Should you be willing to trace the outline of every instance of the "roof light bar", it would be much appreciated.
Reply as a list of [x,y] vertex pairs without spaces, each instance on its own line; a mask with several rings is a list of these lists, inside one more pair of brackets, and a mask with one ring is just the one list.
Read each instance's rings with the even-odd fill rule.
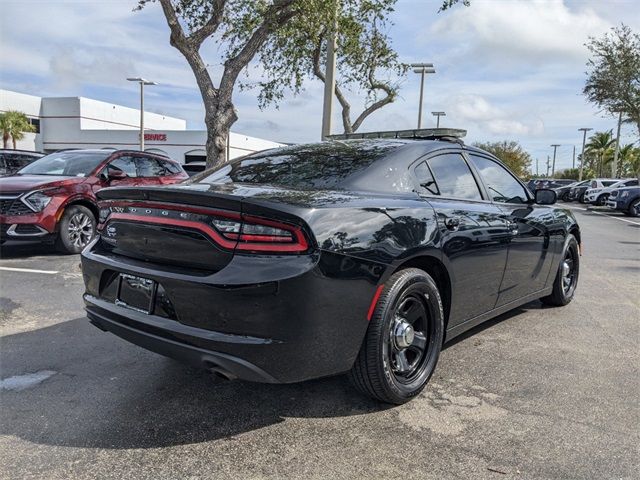
[[463,129],[443,128],[429,128],[425,129],[414,129],[408,130],[386,131],[340,134],[329,135],[327,138],[331,140],[363,139],[380,138],[413,139],[424,139],[453,138],[460,139],[466,136],[467,131]]

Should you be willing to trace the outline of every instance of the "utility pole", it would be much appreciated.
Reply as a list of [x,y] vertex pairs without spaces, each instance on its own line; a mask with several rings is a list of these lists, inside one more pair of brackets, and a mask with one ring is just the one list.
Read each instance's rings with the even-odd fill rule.
[[440,117],[442,116],[446,116],[446,113],[442,111],[439,111],[435,112],[431,112],[432,114],[433,115],[437,117],[437,123],[436,128],[439,128],[440,124]]
[[554,145],[550,145],[554,148],[553,157],[552,172],[552,176],[555,175],[556,154],[558,147],[562,145],[558,144],[552,144]]
[[551,156],[547,155],[546,170],[546,175],[544,175],[548,178],[549,177],[550,163],[550,157]]
[[576,152],[576,148],[574,144],[573,148],[572,163],[572,170],[575,169],[575,164]]
[[588,128],[582,127],[584,128],[579,128],[578,131],[582,131],[583,133],[582,151],[581,156],[580,164],[579,179],[577,180],[582,181],[583,174],[583,170],[585,157],[584,158],[585,153],[586,135],[588,131],[592,130],[592,128]]
[[617,178],[617,168],[620,146],[620,137],[622,118],[622,111],[620,111],[619,114],[617,128],[616,144],[612,169],[612,178]]
[[326,64],[324,88],[323,117],[322,123],[321,140],[325,140],[331,133],[332,111],[335,86],[335,78],[336,48],[338,23],[337,22],[339,3],[336,1],[336,10],[334,16],[333,25],[328,33],[327,44]]
[[536,177],[540,176],[539,175],[539,158],[536,158]]
[[412,72],[421,74],[421,81],[419,103],[418,119],[418,123],[417,128],[420,129],[422,121],[422,108],[424,92],[424,86],[425,74],[436,73],[435,69],[432,63],[418,63],[409,65],[414,69]]
[[140,86],[140,126],[139,139],[140,151],[144,151],[144,85],[157,85],[157,82],[150,81],[140,77],[131,77],[126,79],[129,81],[138,82]]

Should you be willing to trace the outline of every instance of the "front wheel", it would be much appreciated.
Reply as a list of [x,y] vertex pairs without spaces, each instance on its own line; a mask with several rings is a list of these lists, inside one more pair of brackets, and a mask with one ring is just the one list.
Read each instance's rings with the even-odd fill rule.
[[577,241],[573,235],[569,233],[565,246],[560,264],[554,281],[552,293],[540,299],[544,304],[552,306],[564,306],[571,302],[574,296],[578,281],[580,261],[579,260],[579,249]]
[[606,202],[608,199],[608,195],[605,194],[598,197],[595,203],[597,207],[598,206],[604,206]]
[[56,248],[63,253],[73,254],[80,253],[83,249],[94,237],[96,230],[96,220],[90,209],[80,205],[72,205],[66,209],[60,221],[58,237],[56,243]]
[[358,356],[349,375],[352,382],[361,392],[381,401],[394,404],[401,404],[410,400],[421,392],[434,372],[439,357],[444,335],[444,317],[440,293],[432,277],[422,270],[415,268],[409,268],[395,273],[386,283],[379,298]]
[[640,199],[638,199],[630,203],[628,210],[628,215],[634,217],[640,217]]

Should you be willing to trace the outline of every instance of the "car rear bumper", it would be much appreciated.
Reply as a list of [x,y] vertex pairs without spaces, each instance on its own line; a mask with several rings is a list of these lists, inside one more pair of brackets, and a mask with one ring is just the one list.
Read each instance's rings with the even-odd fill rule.
[[[325,252],[311,256],[284,256],[271,258],[238,255],[221,271],[208,275],[175,267],[153,266],[146,262],[92,252],[91,247],[81,254],[86,291],[84,298],[88,317],[93,324],[152,351],[193,364],[218,371],[224,375],[252,381],[288,383],[341,373],[350,369],[357,355],[368,325],[367,312],[376,288],[377,279],[371,264]],[[109,293],[107,286],[109,279],[121,273],[138,276],[155,281],[172,306],[173,315],[167,316],[166,311],[154,308],[147,314],[116,303]]]

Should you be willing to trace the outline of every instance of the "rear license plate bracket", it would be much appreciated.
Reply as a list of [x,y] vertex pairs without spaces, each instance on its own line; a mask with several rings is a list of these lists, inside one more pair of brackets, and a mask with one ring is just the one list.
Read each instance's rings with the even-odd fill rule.
[[124,307],[147,314],[152,313],[157,289],[157,283],[153,280],[142,277],[121,273],[119,276],[117,293],[115,301],[116,305]]

